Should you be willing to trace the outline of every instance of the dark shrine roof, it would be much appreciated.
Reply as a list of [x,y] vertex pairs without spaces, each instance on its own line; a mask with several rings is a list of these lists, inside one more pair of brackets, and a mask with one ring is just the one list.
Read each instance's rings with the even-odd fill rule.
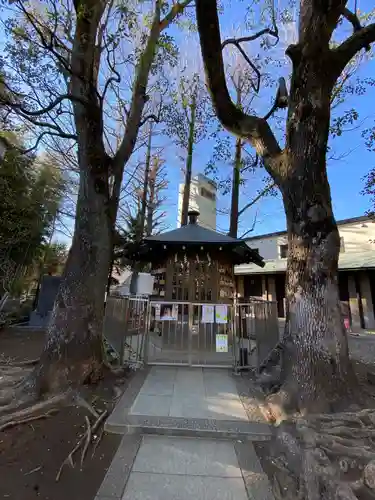
[[198,224],[189,224],[173,230],[149,237],[144,240],[146,242],[157,241],[161,243],[166,243],[197,244],[238,244],[239,240],[203,227]]
[[200,226],[194,217],[195,213],[191,211],[190,216],[190,223],[177,229],[145,238],[139,252],[145,259],[147,254],[149,255],[152,250],[157,250],[161,247],[165,250],[164,246],[168,248],[184,246],[187,248],[197,246],[216,247],[219,249],[230,253],[234,264],[249,263],[254,263],[262,267],[265,265],[263,259],[256,250],[251,249],[244,240],[237,239]]

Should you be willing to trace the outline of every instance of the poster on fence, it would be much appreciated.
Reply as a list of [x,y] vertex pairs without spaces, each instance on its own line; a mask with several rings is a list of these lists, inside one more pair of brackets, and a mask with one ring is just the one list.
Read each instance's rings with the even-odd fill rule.
[[173,318],[176,320],[178,320],[178,304],[173,304],[172,313]]
[[160,320],[161,306],[160,304],[155,304],[155,320],[158,321]]
[[219,304],[221,305],[216,305],[215,310],[216,308],[215,320],[216,318],[216,323],[220,324],[224,324],[228,323],[228,309],[227,305],[223,304]]
[[216,337],[216,352],[228,352],[228,335],[224,334],[217,334]]
[[160,320],[163,321],[173,321],[177,320],[178,310],[178,306],[176,309],[175,305],[170,304],[166,304],[161,306]]
[[203,305],[202,308],[202,318],[201,322],[204,323],[214,323],[214,306],[212,305]]

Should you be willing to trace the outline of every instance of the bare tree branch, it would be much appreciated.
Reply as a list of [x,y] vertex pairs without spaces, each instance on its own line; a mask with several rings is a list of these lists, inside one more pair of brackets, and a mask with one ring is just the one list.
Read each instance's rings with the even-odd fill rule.
[[333,57],[337,72],[339,76],[345,67],[357,53],[363,49],[369,50],[370,44],[375,43],[375,22],[358,30],[355,30],[352,36],[351,36],[336,48],[332,50]]
[[273,28],[266,28],[260,31],[253,35],[237,38],[230,38],[225,40],[222,44],[222,50],[226,46],[231,44],[235,46],[255,73],[257,77],[257,80],[255,85],[251,81],[251,85],[254,91],[257,93],[259,92],[261,80],[261,74],[259,70],[256,66],[251,60],[240,44],[248,42],[253,41],[265,35],[269,35],[275,38],[275,42],[273,45],[277,44],[279,40],[279,36],[275,18],[275,11],[273,3],[272,5],[272,18]]
[[148,78],[156,49],[157,42],[162,31],[166,29],[192,0],[186,0],[183,2],[174,4],[168,14],[160,21],[161,11],[161,1],[157,0],[152,24],[147,42],[137,67],[130,108],[126,125],[124,137],[114,158],[114,170],[121,169],[130,157],[133,151],[138,130],[145,103],[147,102],[146,90]]
[[[10,106],[14,109],[18,109],[22,114],[27,116],[34,117],[49,113],[51,111],[59,104],[65,100],[73,101],[78,102],[84,105],[89,104],[82,98],[78,97],[71,94],[65,94],[61,95],[52,102],[47,106],[41,109],[33,111],[28,110],[21,104],[5,99],[0,95],[0,103],[6,106]],[[9,92],[12,92],[12,89],[5,83],[7,82],[2,82]]]
[[352,12],[347,8],[343,6],[342,10],[342,14],[344,18],[345,18],[352,24],[354,32],[358,31],[363,28],[362,27],[358,18],[356,14]]
[[24,154],[25,154],[29,153],[37,149],[40,143],[45,136],[61,137],[62,138],[67,139],[71,139],[75,141],[76,141],[77,137],[77,136],[73,134],[55,133],[51,131],[43,131],[38,137],[34,145],[31,147],[27,149],[23,149],[20,151]]
[[77,140],[77,135],[73,134],[67,134],[59,125],[49,122],[37,120],[36,118],[24,115],[20,112],[18,115],[34,125],[38,127],[44,128],[48,128],[55,132],[55,136],[59,136],[63,138],[67,138]]
[[169,12],[160,22],[159,27],[160,31],[162,31],[168,27],[184,10],[192,1],[193,0],[185,0],[182,2],[178,2],[174,4]]
[[276,186],[276,182],[274,182],[264,188],[258,195],[241,209],[238,213],[238,217],[239,217],[247,210],[256,203]]
[[151,114],[146,116],[141,120],[140,125],[141,128],[146,122],[151,120],[155,122],[153,123],[159,123],[160,120],[159,119],[155,114]]
[[33,14],[30,13],[25,7],[23,1],[18,1],[17,4],[31,25],[35,30],[39,37],[43,47],[49,51],[62,65],[66,71],[72,74],[72,69],[68,60],[64,57],[58,52],[54,48],[54,41],[56,38],[56,45],[63,47],[66,51],[67,49],[57,37],[56,32],[49,31],[50,39],[48,42],[46,38],[41,28],[40,29],[40,24]]
[[256,212],[253,222],[253,223],[250,229],[245,232],[240,238],[241,239],[242,239],[247,235],[252,232],[253,232],[254,229],[257,221],[258,213]]
[[264,116],[264,120],[268,120],[273,114],[277,109],[284,109],[288,107],[288,94],[285,80],[282,76],[280,79],[279,77],[279,83],[278,88],[274,102],[269,112]]
[[222,55],[219,23],[216,0],[196,0],[196,9],[199,35],[208,86],[216,113],[223,126],[232,133],[249,141],[253,146],[258,154],[264,158],[266,166],[275,172],[280,159],[281,149],[273,133],[266,120],[245,113],[235,106],[229,94],[226,82]]

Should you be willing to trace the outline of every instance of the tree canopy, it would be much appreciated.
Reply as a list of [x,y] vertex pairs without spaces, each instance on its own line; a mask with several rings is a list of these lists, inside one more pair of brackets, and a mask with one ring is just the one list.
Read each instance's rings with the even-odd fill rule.
[[11,147],[6,154],[0,165],[0,276],[3,291],[8,289],[12,282],[30,266],[38,256],[44,244],[49,237],[64,193],[64,183],[60,173],[45,159],[39,159],[33,154],[24,155],[15,147]]

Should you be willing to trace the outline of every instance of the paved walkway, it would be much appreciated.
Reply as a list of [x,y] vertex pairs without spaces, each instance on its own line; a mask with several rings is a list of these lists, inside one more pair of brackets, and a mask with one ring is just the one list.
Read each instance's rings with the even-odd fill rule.
[[247,500],[245,485],[235,452],[233,443],[222,441],[185,438],[145,436],[138,453],[124,493],[123,500],[143,500],[147,499],[160,500],[204,500]]
[[[140,382],[130,403],[125,394],[122,402],[118,403],[116,419],[125,414],[128,400],[127,419],[139,419],[160,422],[159,426],[148,427],[146,435],[143,426],[129,427],[131,434],[125,434],[95,500],[219,500],[273,500],[268,480],[260,465],[251,440],[233,438],[221,439],[220,426],[235,427],[260,425],[259,440],[264,430],[261,423],[249,423],[248,415],[237,392],[236,381],[227,370],[161,367],[152,367]],[[179,430],[175,425],[166,432],[165,423],[166,419],[186,422],[189,432],[189,437],[175,433]],[[200,422],[209,422],[212,426],[210,435],[203,434],[195,425]]]
[[153,367],[143,385],[130,411],[131,415],[144,415],[164,417],[201,418],[221,420],[240,420],[247,421],[248,417],[239,397],[234,380],[227,370],[218,369]]

